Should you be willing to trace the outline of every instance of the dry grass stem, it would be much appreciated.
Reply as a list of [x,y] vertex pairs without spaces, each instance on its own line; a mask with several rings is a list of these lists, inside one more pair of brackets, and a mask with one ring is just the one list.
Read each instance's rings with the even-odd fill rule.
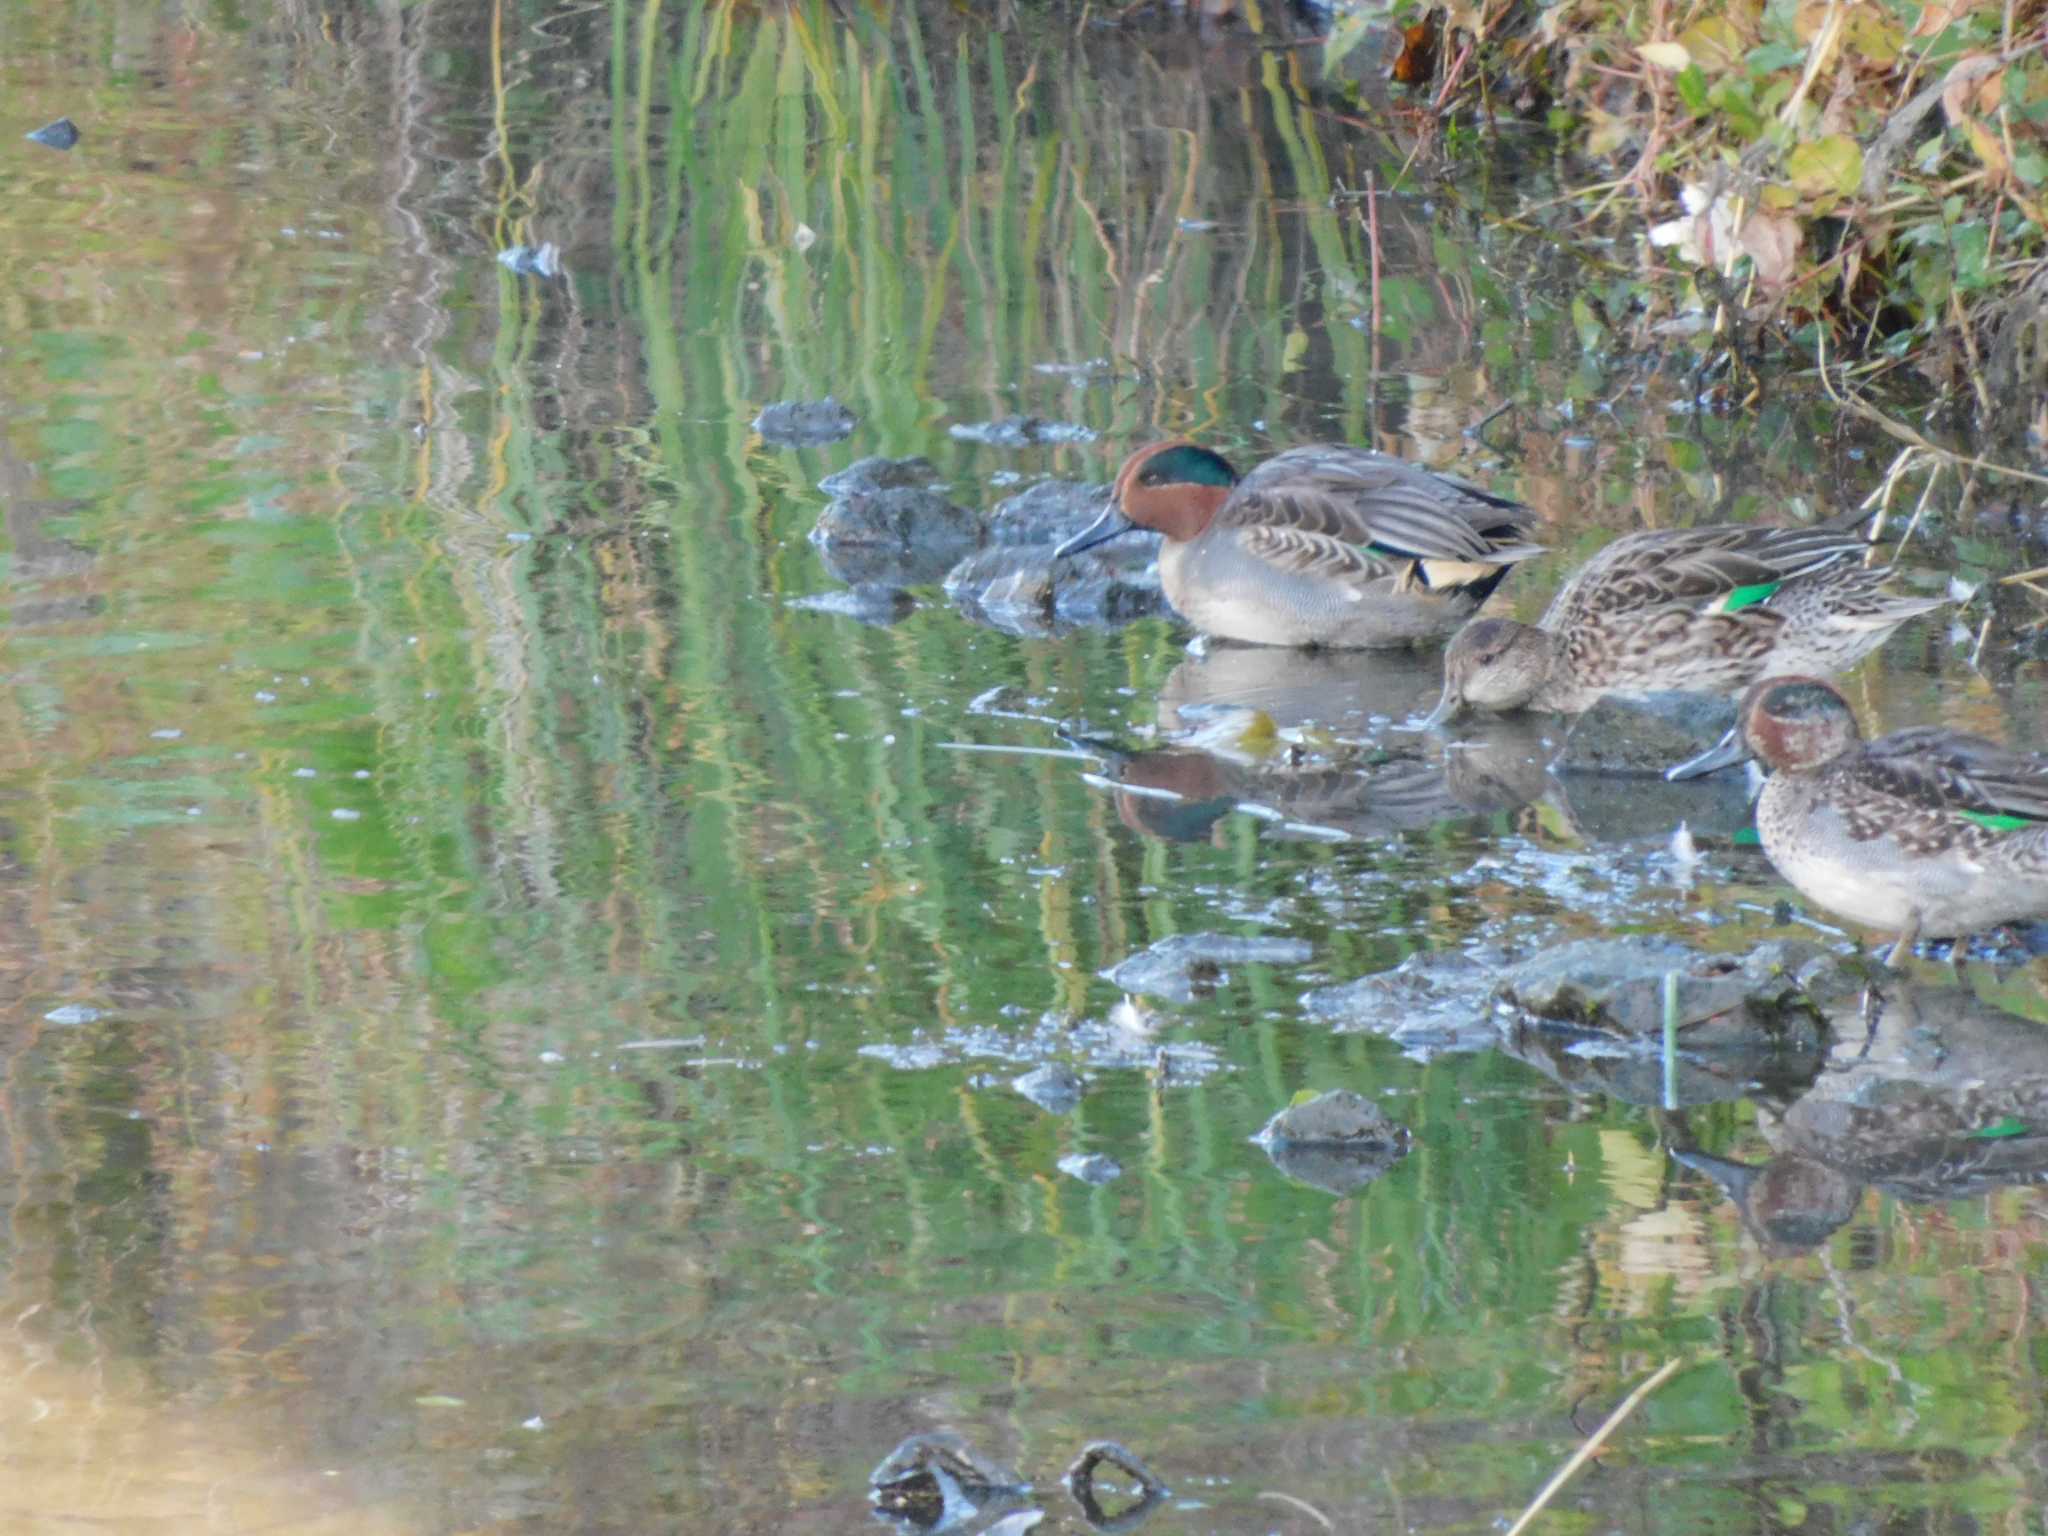
[[1683,1357],[1674,1357],[1626,1397],[1568,1461],[1552,1477],[1505,1535],[1520,1536],[1578,1470],[1595,1455],[1610,1436],[1650,1395],[1676,1372],[1684,1362]]

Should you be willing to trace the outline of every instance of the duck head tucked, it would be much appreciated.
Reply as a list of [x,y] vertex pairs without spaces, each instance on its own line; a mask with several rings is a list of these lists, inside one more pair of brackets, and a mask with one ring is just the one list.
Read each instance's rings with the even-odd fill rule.
[[1421,725],[1426,729],[1451,721],[1468,708],[1505,713],[1529,706],[1551,679],[1558,654],[1557,638],[1542,629],[1501,617],[1468,622],[1453,638],[1445,653],[1443,691],[1439,704]]
[[1240,477],[1224,457],[1189,440],[1175,440],[1143,447],[1128,458],[1117,475],[1108,506],[1093,524],[1055,549],[1054,560],[1070,556],[1135,530],[1158,531],[1171,540],[1185,542],[1200,536],[1230,496]]

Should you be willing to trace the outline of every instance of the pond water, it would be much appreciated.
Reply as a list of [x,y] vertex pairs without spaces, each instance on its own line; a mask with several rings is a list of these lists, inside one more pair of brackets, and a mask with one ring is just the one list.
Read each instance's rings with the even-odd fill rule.
[[[1056,1477],[1086,1440],[1124,1441],[1173,1488],[1149,1531],[1484,1530],[1515,1514],[1611,1405],[1669,1358],[1683,1364],[1547,1517],[1555,1528],[1639,1531],[2020,1530],[2048,1494],[2038,1137],[2027,1124],[1978,1141],[1867,1119],[1870,1084],[1654,1110],[1579,1055],[1333,1027],[1301,998],[1434,952],[1647,931],[1738,954],[1805,926],[1719,787],[1547,781],[1522,746],[1393,775],[1372,751],[1435,692],[1434,659],[1196,653],[1170,618],[1021,635],[975,621],[930,585],[853,616],[809,534],[827,475],[866,455],[929,457],[952,500],[977,511],[1051,476],[1099,482],[1139,443],[1189,432],[1246,462],[1304,440],[1373,443],[1525,498],[1557,554],[1514,575],[1502,606],[1531,618],[1570,564],[1625,527],[1836,511],[1879,486],[1895,447],[1790,377],[1747,412],[1695,409],[1693,383],[1617,331],[1635,253],[1564,244],[1575,168],[1528,127],[1435,131],[1381,83],[1387,32],[1368,17],[1143,17],[1004,6],[141,5],[0,7],[8,268],[0,277],[0,464],[6,617],[0,767],[0,1525],[11,1531],[843,1531],[869,1528],[867,1472],[904,1435],[949,1428],[1037,1484],[1048,1530],[1086,1528]],[[1937,721],[2038,744],[2048,697],[2039,597],[2009,584],[1905,633],[1846,683],[1870,726]],[[1929,963],[1872,1060],[1905,1062],[1931,1029],[1991,1079],[2032,1073],[2048,963],[2023,957],[1955,981]],[[1932,592],[2044,564],[2038,497],[1940,479],[1901,568]],[[1345,1193],[1287,1176],[1249,1138],[1300,1090],[1360,1091],[1414,1134],[1407,1157]],[[1202,932],[1284,943],[1167,996],[1128,998],[1098,972],[1165,938]],[[749,426],[766,403],[832,394],[858,418],[842,442],[779,448]],[[1047,1061],[1082,1071],[1079,1106],[1054,1114],[1010,1085]],[[1022,415],[1086,430],[1004,447],[950,429]],[[1373,337],[1368,179],[1378,188],[1381,326]],[[68,153],[20,137],[63,114],[83,133]],[[1670,857],[1678,819],[1703,828],[1695,866]],[[1103,1184],[1061,1170],[1086,1155],[1121,1169]]]

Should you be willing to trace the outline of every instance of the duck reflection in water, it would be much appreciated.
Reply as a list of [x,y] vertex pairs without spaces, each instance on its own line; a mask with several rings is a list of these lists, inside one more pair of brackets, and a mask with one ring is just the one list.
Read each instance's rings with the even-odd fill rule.
[[1263,821],[1267,838],[1340,840],[1412,832],[1444,821],[1537,808],[1549,835],[1582,840],[1665,839],[1682,818],[1702,837],[1731,836],[1749,820],[1741,785],[1667,786],[1661,780],[1553,772],[1558,736],[1548,722],[1530,717],[1489,719],[1457,741],[1395,733],[1378,744],[1390,723],[1410,716],[1437,690],[1436,657],[1382,653],[1368,667],[1345,655],[1213,644],[1178,665],[1160,690],[1156,719],[1166,746],[1134,751],[1097,740],[1076,742],[1109,765],[1099,782],[1112,791],[1123,823],[1143,835],[1169,841],[1221,840],[1223,819],[1235,810]]
[[1869,1186],[1911,1205],[1954,1201],[1999,1188],[2048,1182],[2048,1031],[2042,1021],[2009,1012],[1960,984],[1888,983],[1881,997],[1845,996],[1826,1009],[1835,1046],[1826,1068],[1800,1098],[1778,1111],[1759,1108],[1756,1126],[1772,1152],[1764,1162],[1746,1162],[1706,1152],[1695,1144],[1682,1114],[1667,1126],[1674,1160],[1709,1176],[1732,1200],[1745,1230],[1769,1256],[1787,1256],[1817,1247],[1855,1216]]

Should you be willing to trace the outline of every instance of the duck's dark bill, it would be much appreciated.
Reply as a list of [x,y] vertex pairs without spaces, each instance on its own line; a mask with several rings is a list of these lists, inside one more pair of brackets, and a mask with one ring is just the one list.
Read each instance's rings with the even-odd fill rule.
[[1751,755],[1738,727],[1731,727],[1717,744],[1691,759],[1667,769],[1665,774],[1666,780],[1675,781],[1696,777],[1746,761]]
[[1080,533],[1057,547],[1052,556],[1054,562],[1094,547],[1136,529],[1136,525],[1126,518],[1116,504],[1110,503],[1096,520]]

